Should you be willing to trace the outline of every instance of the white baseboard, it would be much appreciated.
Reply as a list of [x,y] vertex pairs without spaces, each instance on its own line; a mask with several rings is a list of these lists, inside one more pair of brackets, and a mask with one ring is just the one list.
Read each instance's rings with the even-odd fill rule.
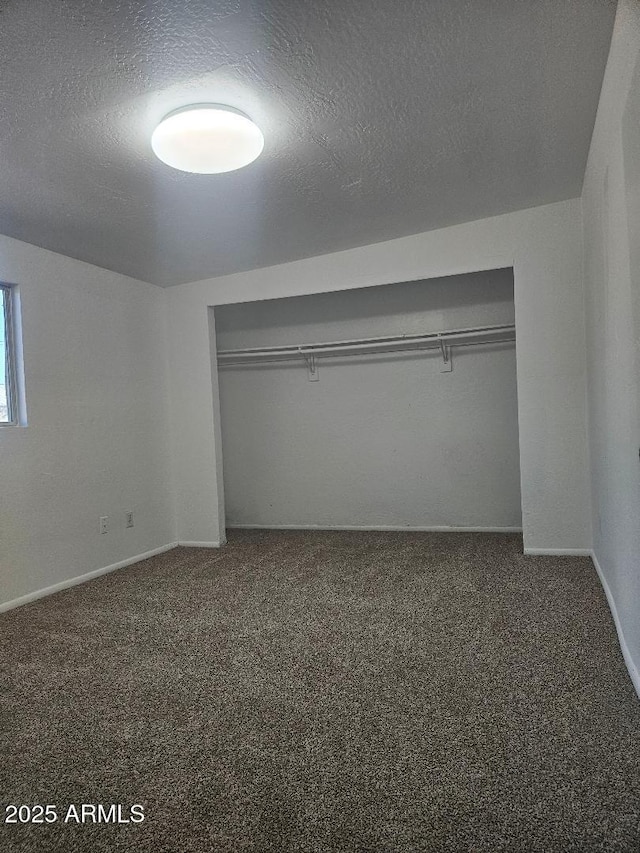
[[183,547],[204,548],[220,548],[226,542],[218,540],[216,541],[180,541],[176,544]]
[[118,562],[60,582],[45,588],[40,589],[6,602],[0,604],[0,613],[7,611],[60,591],[88,581],[100,576],[131,565],[175,548],[177,543],[173,542],[159,547]]
[[522,533],[522,527],[496,527],[474,526],[418,526],[396,525],[329,525],[307,524],[263,524],[227,523],[227,529],[254,529],[277,530],[344,531],[374,531],[407,532],[434,532],[469,533],[474,532],[497,533]]
[[548,548],[524,547],[524,555],[537,555],[560,556],[585,556],[589,557],[593,554],[590,548]]
[[624,660],[637,695],[640,699],[640,672],[633,659],[625,638],[622,626],[619,619],[616,604],[603,572],[596,555],[593,549],[590,554],[606,596],[607,600],[613,619]]

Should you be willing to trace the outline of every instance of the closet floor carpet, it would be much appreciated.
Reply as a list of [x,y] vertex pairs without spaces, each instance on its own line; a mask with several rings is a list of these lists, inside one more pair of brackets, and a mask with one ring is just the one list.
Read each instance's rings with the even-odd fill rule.
[[[548,853],[640,850],[640,708],[622,658],[605,598],[590,559],[523,556],[518,536],[479,534],[231,531],[228,547],[218,550],[179,548],[0,616],[2,851],[205,853],[223,851],[402,851]],[[132,804],[144,805],[144,823],[93,823],[91,808],[79,825],[69,805],[85,804],[120,805],[124,821]],[[6,824],[6,804],[53,805],[58,820],[49,824]]]

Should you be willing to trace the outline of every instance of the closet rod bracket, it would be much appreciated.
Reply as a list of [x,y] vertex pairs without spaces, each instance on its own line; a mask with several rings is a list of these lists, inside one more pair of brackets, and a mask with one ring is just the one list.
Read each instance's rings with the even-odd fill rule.
[[451,347],[445,343],[445,340],[440,336],[438,336],[443,363],[440,368],[440,372],[452,372],[452,366]]
[[306,363],[307,369],[308,381],[319,381],[318,362],[315,355],[310,353],[306,353],[302,350],[300,352]]

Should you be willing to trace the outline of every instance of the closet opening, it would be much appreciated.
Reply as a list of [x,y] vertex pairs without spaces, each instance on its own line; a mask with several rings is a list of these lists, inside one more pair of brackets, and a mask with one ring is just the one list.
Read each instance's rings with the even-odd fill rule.
[[513,269],[508,268],[410,282],[216,306],[214,311],[221,421],[226,527],[237,528],[520,531],[522,526],[518,429]]

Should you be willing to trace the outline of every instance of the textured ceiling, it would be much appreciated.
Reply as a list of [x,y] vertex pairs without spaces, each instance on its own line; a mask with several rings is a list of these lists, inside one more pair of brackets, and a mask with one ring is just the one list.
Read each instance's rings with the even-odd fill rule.
[[[244,270],[361,245],[579,195],[611,35],[615,3],[609,0],[183,0],[0,0],[0,232],[145,280],[166,285]],[[242,171],[215,176],[194,176],[173,171],[153,158],[148,141],[157,121],[175,107],[202,101],[227,103],[246,112],[261,126],[267,140],[263,157]]]

